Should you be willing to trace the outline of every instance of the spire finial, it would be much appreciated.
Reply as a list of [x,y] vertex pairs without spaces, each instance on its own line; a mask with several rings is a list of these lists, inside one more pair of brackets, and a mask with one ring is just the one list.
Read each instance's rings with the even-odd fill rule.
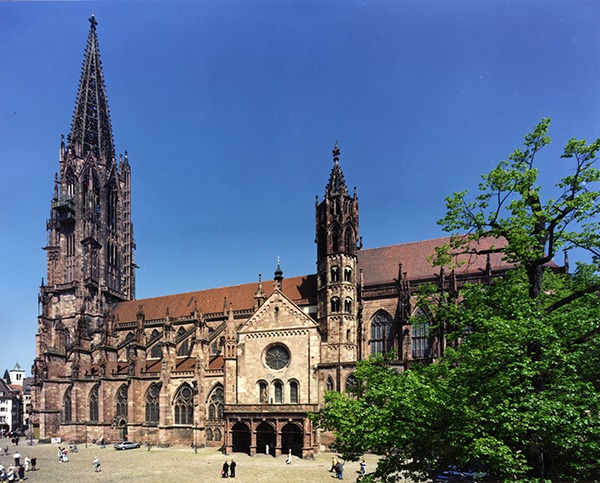
[[90,28],[95,30],[95,28],[98,23],[95,18],[95,15],[92,13],[91,17],[88,19],[90,23],[91,26],[92,27]]
[[281,269],[280,264],[280,257],[277,257],[277,268],[274,274],[275,275],[274,279],[276,288],[280,289],[282,288],[283,272]]
[[338,146],[338,141],[336,140],[334,147],[332,151],[334,163],[335,164],[337,165],[339,161],[340,155],[340,150]]

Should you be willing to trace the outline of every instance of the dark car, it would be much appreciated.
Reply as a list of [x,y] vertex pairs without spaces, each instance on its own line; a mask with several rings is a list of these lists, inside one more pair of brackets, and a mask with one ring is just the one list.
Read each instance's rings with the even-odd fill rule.
[[128,441],[124,441],[119,443],[114,444],[114,448],[117,450],[124,450],[131,449],[140,448],[140,443],[137,443]]
[[461,482],[475,482],[480,481],[486,477],[486,473],[482,472],[477,472],[466,470],[460,470],[455,468],[451,468],[440,473],[436,475],[434,479],[434,483]]

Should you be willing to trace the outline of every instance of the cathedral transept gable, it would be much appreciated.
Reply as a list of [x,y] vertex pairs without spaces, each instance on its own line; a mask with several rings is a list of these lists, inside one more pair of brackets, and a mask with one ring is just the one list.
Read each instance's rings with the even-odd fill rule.
[[275,290],[267,299],[251,318],[243,324],[239,331],[240,334],[248,334],[253,332],[292,329],[313,329],[317,327],[316,322],[304,313],[298,306],[279,290]]

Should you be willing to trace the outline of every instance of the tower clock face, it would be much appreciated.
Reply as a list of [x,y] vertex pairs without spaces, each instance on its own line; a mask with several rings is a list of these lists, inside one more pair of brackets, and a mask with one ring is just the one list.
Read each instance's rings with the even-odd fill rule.
[[287,348],[282,345],[278,344],[270,347],[267,351],[266,356],[266,363],[268,367],[275,370],[279,370],[289,366],[290,354]]

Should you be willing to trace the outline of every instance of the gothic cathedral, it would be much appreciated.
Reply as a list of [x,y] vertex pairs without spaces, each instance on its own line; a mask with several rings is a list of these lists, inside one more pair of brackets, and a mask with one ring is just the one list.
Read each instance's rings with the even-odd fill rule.
[[357,383],[353,373],[356,362],[373,354],[395,352],[399,371],[416,361],[431,361],[444,350],[444,339],[425,325],[410,326],[416,288],[423,283],[435,283],[440,290],[452,292],[465,281],[485,282],[511,268],[496,255],[471,256],[461,268],[447,274],[431,266],[427,259],[445,238],[364,250],[359,233],[359,210],[356,189],[350,194],[340,164],[340,148],[333,146],[333,165],[322,202],[316,201],[316,274],[285,279],[278,262],[273,281],[241,285],[135,300],[135,244],[131,219],[130,192],[131,167],[127,155],[116,157],[94,17],[92,17],[70,135],[60,143],[59,172],[56,177],[47,228],[47,275],[40,288],[33,393],[33,422],[41,440],[57,437],[70,441],[105,440],[113,442],[124,439],[157,445],[219,446],[224,452],[269,453],[276,456],[292,451],[296,456],[309,457],[331,442],[330,436],[317,430],[307,415],[323,407],[325,391],[347,391]]

